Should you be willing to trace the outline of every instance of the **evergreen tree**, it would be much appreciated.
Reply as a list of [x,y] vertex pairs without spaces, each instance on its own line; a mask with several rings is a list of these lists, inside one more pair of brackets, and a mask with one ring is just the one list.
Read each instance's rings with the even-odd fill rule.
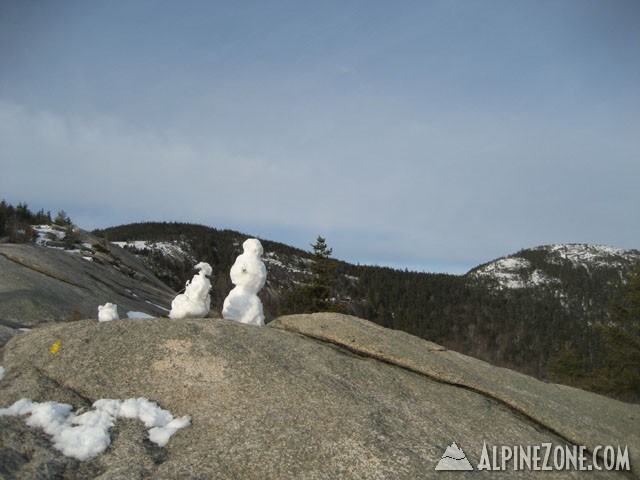
[[70,250],[74,249],[79,242],[79,237],[75,230],[70,222],[65,229],[65,234],[63,238],[64,246],[65,249]]
[[321,305],[328,302],[332,298],[335,284],[335,264],[331,258],[333,250],[327,246],[325,238],[318,236],[315,244],[311,245],[313,249],[312,256],[312,264],[311,269],[313,280],[311,285],[314,290],[317,302]]
[[3,199],[0,203],[0,237],[3,237],[7,232],[7,224],[10,217],[9,206]]
[[25,202],[19,203],[16,208],[3,200],[0,204],[0,221],[3,225],[0,225],[0,236],[7,235],[9,243],[29,243],[36,237],[30,225],[32,223],[33,215],[28,206]]
[[310,313],[326,311],[341,311],[340,306],[335,300],[334,296],[336,263],[331,257],[332,253],[332,249],[328,247],[325,238],[318,236],[316,242],[311,245],[312,249],[312,262],[310,267],[310,271],[312,278],[310,283],[299,287],[288,295],[285,299],[282,313],[292,314],[295,313]]
[[72,224],[71,220],[67,214],[64,210],[60,210],[62,211],[59,211],[55,218],[54,223],[59,226],[66,227],[70,226]]
[[22,202],[17,205],[15,210],[15,214],[17,222],[22,223],[26,223],[30,222],[33,216],[32,212],[30,211],[27,202]]

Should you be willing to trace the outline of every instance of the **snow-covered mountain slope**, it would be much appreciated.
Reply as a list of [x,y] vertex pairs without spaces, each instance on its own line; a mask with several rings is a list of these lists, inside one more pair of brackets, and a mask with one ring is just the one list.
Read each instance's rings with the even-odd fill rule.
[[184,242],[176,241],[167,242],[165,241],[152,241],[138,240],[136,241],[131,241],[111,242],[114,244],[138,254],[155,254],[181,261],[186,261],[194,264],[198,262],[189,252],[189,247]]
[[530,261],[525,258],[517,256],[512,256],[499,259],[482,266],[470,273],[469,276],[477,278],[481,278],[495,281],[497,288],[511,288],[515,289],[520,288],[534,287],[540,285],[557,283],[558,280],[547,275],[542,271],[533,267]]
[[489,262],[474,269],[468,273],[468,277],[487,281],[498,289],[516,289],[542,287],[549,287],[553,289],[562,289],[569,277],[596,277],[609,282],[626,278],[633,270],[640,267],[640,250],[627,250],[606,246],[583,244],[560,244],[539,247],[523,250],[515,254]]
[[547,250],[549,254],[549,261],[561,264],[565,264],[569,262],[576,268],[596,269],[600,268],[611,269],[619,269],[621,273],[628,269],[629,267],[640,263],[640,251],[636,250],[626,250],[609,246],[582,244],[561,244],[547,247],[537,247],[541,250]]

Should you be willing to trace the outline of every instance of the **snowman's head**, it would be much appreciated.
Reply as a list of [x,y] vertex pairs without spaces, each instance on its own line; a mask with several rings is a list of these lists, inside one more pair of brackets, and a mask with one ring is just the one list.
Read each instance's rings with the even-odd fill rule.
[[259,240],[253,238],[246,240],[243,244],[243,249],[244,253],[258,257],[261,257],[263,253],[263,248]]
[[212,273],[212,268],[208,263],[204,262],[200,262],[193,268],[200,271],[200,273],[206,276],[210,276]]

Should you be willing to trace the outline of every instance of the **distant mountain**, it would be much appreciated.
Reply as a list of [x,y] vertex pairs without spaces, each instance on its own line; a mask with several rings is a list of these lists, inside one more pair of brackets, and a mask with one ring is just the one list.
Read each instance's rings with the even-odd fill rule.
[[612,284],[624,279],[630,272],[640,264],[640,250],[625,250],[606,246],[583,244],[561,244],[557,245],[544,246],[523,250],[515,254],[478,266],[470,271],[469,276],[494,280],[497,288],[524,288],[544,286],[561,286],[578,272],[590,277]]
[[514,290],[531,289],[554,298],[572,315],[580,315],[588,322],[600,321],[609,317],[609,300],[616,297],[623,282],[636,270],[640,267],[640,250],[625,250],[606,246],[583,244],[562,244],[530,248],[472,269],[467,276],[484,282],[491,290]]

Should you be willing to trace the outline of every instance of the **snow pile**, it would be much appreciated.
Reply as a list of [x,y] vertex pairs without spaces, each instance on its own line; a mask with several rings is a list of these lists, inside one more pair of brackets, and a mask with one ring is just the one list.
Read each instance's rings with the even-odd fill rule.
[[102,453],[110,444],[109,430],[118,418],[140,419],[149,430],[149,439],[161,447],[166,445],[172,435],[178,430],[191,424],[188,416],[175,419],[169,411],[161,409],[157,404],[143,397],[136,399],[118,400],[104,399],[96,401],[93,405],[95,410],[82,413],[73,413],[71,405],[52,402],[37,403],[25,398],[19,400],[9,407],[0,410],[0,416],[16,416],[29,415],[25,422],[28,426],[42,428],[52,439],[55,448],[67,456],[82,460],[88,460]]
[[98,322],[104,322],[116,320],[119,320],[119,317],[117,309],[117,305],[112,303],[107,303],[104,305],[98,306]]
[[[57,225],[31,225],[32,229],[36,232],[37,236],[35,240],[36,245],[53,249],[64,251],[71,254],[80,254],[83,250],[91,252],[93,246],[89,243],[83,243],[72,248],[65,244],[65,238],[68,232],[66,227],[62,227]],[[83,258],[89,261],[93,261],[92,257],[88,256],[83,256]],[[77,232],[76,228],[73,232]]]
[[93,406],[99,410],[107,413],[116,418],[140,419],[149,430],[149,439],[153,442],[162,447],[166,445],[173,434],[178,430],[190,425],[190,417],[186,416],[175,419],[169,411],[161,409],[156,403],[142,397],[137,399],[118,400],[104,399],[96,401]]
[[232,320],[242,323],[254,325],[264,325],[264,316],[262,304],[257,294],[265,284],[267,274],[265,265],[262,260],[263,248],[258,239],[248,239],[243,244],[243,254],[238,256],[230,272],[231,279],[235,287],[224,301],[222,314],[225,319]]
[[172,307],[168,317],[173,319],[194,318],[203,318],[209,311],[211,300],[209,293],[211,286],[208,276],[212,275],[212,268],[208,263],[202,262],[193,267],[200,272],[196,274],[191,281],[187,281],[184,294],[177,295],[172,302]]
[[66,234],[66,232],[64,228],[54,225],[33,225],[32,228],[37,234],[37,237],[35,241],[36,245],[48,247],[50,242],[62,242]]
[[5,370],[3,366],[2,368],[0,365],[0,380],[2,380],[3,379],[5,374]]

